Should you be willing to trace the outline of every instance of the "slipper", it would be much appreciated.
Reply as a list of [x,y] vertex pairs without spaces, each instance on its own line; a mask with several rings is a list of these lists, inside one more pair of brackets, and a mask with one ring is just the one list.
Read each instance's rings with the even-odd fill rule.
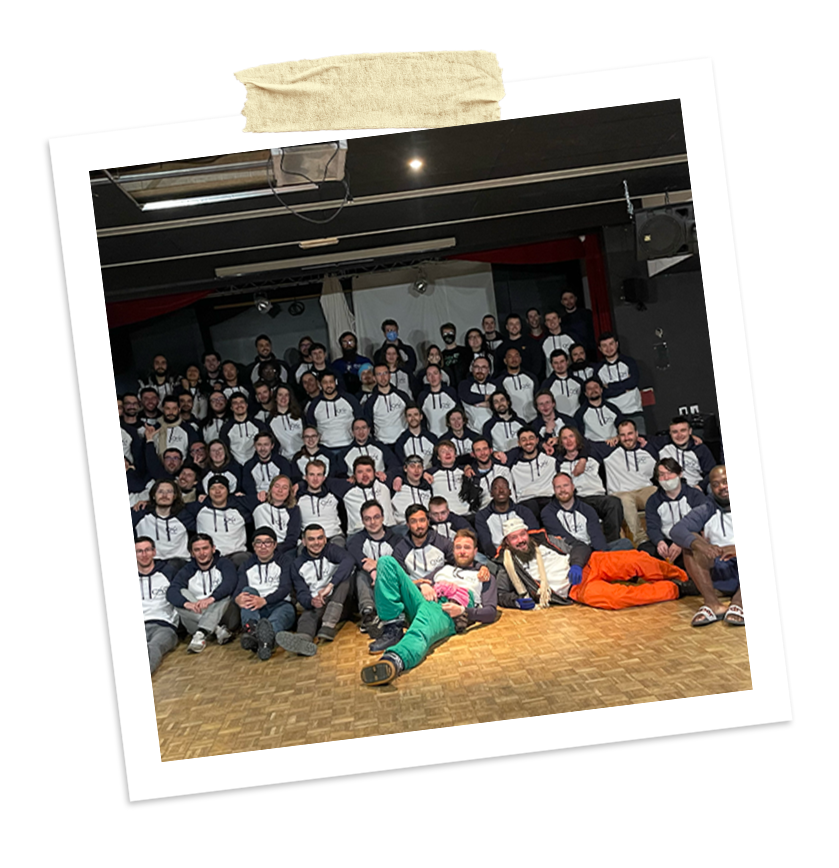
[[691,622],[691,627],[699,627],[706,626],[724,619],[724,613],[717,614],[709,606],[702,606],[695,614]]
[[735,604],[730,605],[723,618],[726,623],[732,626],[745,626],[744,613],[742,608]]

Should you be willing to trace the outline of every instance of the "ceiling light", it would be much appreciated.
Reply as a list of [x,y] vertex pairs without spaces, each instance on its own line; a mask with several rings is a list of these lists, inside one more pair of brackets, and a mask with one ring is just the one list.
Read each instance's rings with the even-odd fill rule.
[[[272,195],[272,190],[265,188],[260,189],[175,199],[168,199],[143,203],[141,207],[142,212],[166,209],[198,206]],[[281,194],[319,189],[316,184],[302,184],[298,185],[276,188],[276,192]]]
[[424,294],[427,290],[429,286],[429,281],[427,280],[424,267],[420,266],[417,277],[413,284],[413,289],[419,294]]
[[254,303],[257,310],[260,314],[267,314],[271,312],[272,304],[268,299],[266,294],[258,294],[254,296]]
[[412,169],[417,170],[421,169],[423,165],[423,161],[416,158],[412,160],[408,164]]
[[338,244],[339,242],[338,238],[333,237],[329,238],[325,238],[300,241],[298,245],[303,250],[314,248],[329,246]]

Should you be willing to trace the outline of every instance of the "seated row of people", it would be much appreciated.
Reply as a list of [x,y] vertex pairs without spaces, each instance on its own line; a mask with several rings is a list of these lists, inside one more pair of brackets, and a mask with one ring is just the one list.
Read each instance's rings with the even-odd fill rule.
[[[317,641],[332,641],[350,611],[358,610],[361,631],[371,636],[370,653],[386,652],[380,661],[362,670],[362,680],[369,684],[386,683],[421,661],[431,644],[475,623],[493,623],[498,605],[524,609],[577,602],[599,608],[618,609],[700,593],[705,601],[692,623],[700,627],[722,619],[737,627],[744,623],[725,469],[722,465],[711,472],[711,493],[673,522],[666,550],[653,557],[630,546],[595,548],[597,517],[586,516],[587,527],[564,519],[549,527],[553,506],[542,511],[544,527],[514,511],[504,518],[492,557],[481,557],[478,535],[467,522],[440,530],[421,503],[406,509],[407,533],[399,534],[386,524],[386,510],[378,500],[370,498],[358,506],[362,529],[351,536],[347,547],[330,540],[325,526],[313,521],[303,528],[300,545],[283,546],[274,527],[258,524],[252,538],[253,552],[235,560],[220,553],[213,534],[201,531],[191,534],[188,545],[189,560],[161,559],[154,537],[138,533],[136,551],[152,672],[164,654],[176,646],[179,620],[190,635],[189,652],[202,652],[210,635],[224,645],[241,626],[241,645],[267,661],[276,646],[297,655],[312,656],[317,652]],[[573,480],[561,472],[554,477],[557,510],[574,510]],[[659,483],[682,470],[669,458],[659,461]],[[505,481],[499,478],[493,487],[503,506]],[[683,556],[686,573],[672,562],[676,554]],[[719,602],[719,593],[733,597],[728,608]],[[640,576],[642,584],[619,584]]]

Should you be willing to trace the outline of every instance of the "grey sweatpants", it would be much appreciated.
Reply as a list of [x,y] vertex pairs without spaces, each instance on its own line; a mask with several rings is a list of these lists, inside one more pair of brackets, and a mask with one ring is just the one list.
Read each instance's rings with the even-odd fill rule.
[[178,638],[176,629],[158,624],[146,622],[145,626],[150,669],[152,674],[156,671],[164,656],[175,649],[178,643]]
[[[181,607],[176,609],[185,628],[191,635],[200,630],[207,634],[213,633],[225,614],[231,601],[231,597],[226,597],[211,604],[200,616],[194,612]],[[197,602],[198,598],[186,588],[181,591],[185,598],[192,602]]]

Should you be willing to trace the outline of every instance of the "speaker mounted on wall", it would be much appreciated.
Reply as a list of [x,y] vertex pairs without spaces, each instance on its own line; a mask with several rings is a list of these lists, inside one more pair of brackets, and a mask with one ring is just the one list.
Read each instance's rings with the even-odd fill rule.
[[635,211],[634,218],[636,237],[636,257],[640,261],[698,253],[697,235],[693,204],[687,204]]

